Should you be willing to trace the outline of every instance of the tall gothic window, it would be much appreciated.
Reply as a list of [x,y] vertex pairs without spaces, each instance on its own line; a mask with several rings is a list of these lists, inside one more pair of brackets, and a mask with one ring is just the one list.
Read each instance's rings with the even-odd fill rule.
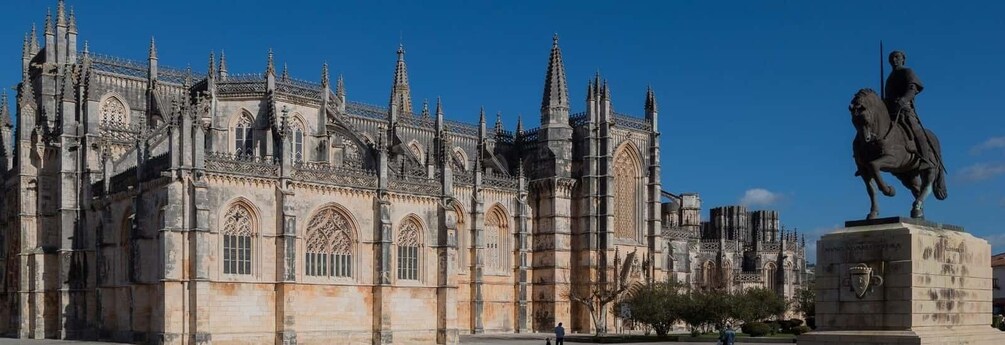
[[713,288],[717,286],[717,280],[716,267],[713,261],[707,261],[702,268],[702,281],[706,288]]
[[307,276],[338,278],[351,278],[353,274],[354,228],[346,215],[334,206],[329,206],[317,212],[310,220],[307,227],[306,239],[305,270]]
[[304,153],[304,127],[298,120],[294,126],[293,135],[293,162],[302,162],[304,159],[303,151]]
[[499,206],[494,206],[486,215],[484,235],[485,233],[485,261],[486,267],[489,271],[500,274],[508,273],[510,252],[509,251],[509,223],[505,213]]
[[641,206],[639,202],[642,193],[640,188],[641,172],[641,160],[637,150],[627,142],[618,149],[614,159],[614,233],[617,238],[639,240],[639,218]]
[[774,263],[769,262],[765,265],[764,270],[764,279],[766,284],[765,287],[771,291],[775,291],[776,287],[776,275],[777,269]]
[[116,97],[109,97],[101,104],[101,117],[103,122],[112,123],[128,123],[128,114],[127,109],[123,103]]
[[222,233],[223,237],[223,261],[225,274],[248,275],[252,274],[252,250],[253,246],[252,239],[255,234],[254,222],[251,211],[247,206],[242,203],[237,203],[230,207],[225,215],[225,221]]
[[235,145],[235,153],[239,156],[251,156],[253,153],[253,119],[247,114],[242,114],[242,115],[235,127],[234,133]]
[[417,221],[413,219],[406,219],[404,223],[399,230],[397,241],[397,278],[403,280],[419,280],[419,268],[421,243],[421,228]]

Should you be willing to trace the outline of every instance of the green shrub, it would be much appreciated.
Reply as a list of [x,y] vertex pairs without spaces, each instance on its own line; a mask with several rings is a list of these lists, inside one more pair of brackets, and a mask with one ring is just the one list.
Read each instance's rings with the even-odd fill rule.
[[792,330],[792,334],[796,335],[800,335],[811,331],[810,327],[803,325],[802,326],[794,327]]
[[771,331],[771,327],[765,323],[759,322],[750,322],[744,324],[741,328],[742,332],[747,334],[753,337],[758,337],[768,335]]
[[768,326],[769,330],[769,334],[773,335],[783,330],[782,322],[775,320],[777,321],[771,321],[764,323],[764,324]]
[[806,319],[806,325],[810,327],[811,329],[815,329],[816,327],[815,321],[815,317],[811,316]]

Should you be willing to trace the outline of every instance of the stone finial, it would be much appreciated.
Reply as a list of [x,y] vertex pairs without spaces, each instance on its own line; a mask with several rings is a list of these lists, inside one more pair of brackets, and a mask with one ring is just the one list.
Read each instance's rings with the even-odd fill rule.
[[486,118],[484,109],[483,105],[480,110],[479,121],[479,127],[478,134],[480,138],[485,138],[486,134]]
[[287,81],[290,79],[288,65],[285,61],[284,64],[282,74],[281,76],[282,80]]
[[421,118],[426,119],[430,118],[430,114],[428,101],[429,100],[425,99],[423,101],[423,105],[421,113]]
[[516,134],[518,137],[524,133],[523,125],[522,120],[522,114],[518,113],[517,118],[516,130]]
[[208,64],[208,69],[207,74],[210,79],[214,78],[215,72],[215,64],[216,66],[215,57],[215,52],[211,51],[209,55]]
[[408,78],[407,69],[404,58],[405,52],[403,44],[399,44],[397,52],[397,59],[389,107],[390,110],[397,111],[399,115],[412,114],[411,103],[410,88]]
[[52,10],[47,10],[44,27],[45,31],[44,34],[47,35],[54,35],[54,29],[52,24],[51,11]]
[[56,25],[61,27],[66,26],[66,18],[65,1],[63,0],[59,0],[57,4],[57,20]]
[[496,117],[495,127],[494,129],[497,134],[501,133],[503,131],[503,127],[501,111],[497,112]]
[[86,59],[89,55],[89,45],[88,41],[85,40],[83,46],[82,54],[83,54]]
[[645,104],[645,110],[647,114],[654,114],[658,112],[658,108],[653,88],[648,85],[647,90]]
[[40,48],[39,40],[38,39],[36,27],[35,23],[33,23],[30,35],[30,40],[31,53],[32,55],[37,54]]
[[275,75],[274,57],[273,50],[270,48],[268,52],[266,73],[267,75],[272,74],[270,75]]
[[13,122],[8,107],[8,97],[6,89],[2,92],[2,98],[0,98],[0,120],[3,126],[8,128],[13,127]]

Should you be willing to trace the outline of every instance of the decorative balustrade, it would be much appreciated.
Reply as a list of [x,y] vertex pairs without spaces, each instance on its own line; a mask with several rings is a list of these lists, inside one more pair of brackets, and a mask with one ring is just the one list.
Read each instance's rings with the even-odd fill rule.
[[538,141],[539,136],[540,132],[540,128],[533,128],[535,129],[526,130],[521,137],[522,142],[526,143],[530,142],[534,142]]
[[489,186],[501,188],[506,189],[514,189],[518,188],[519,181],[516,177],[501,173],[490,172],[483,174],[483,184]]
[[578,127],[586,124],[588,121],[587,112],[582,112],[571,115],[569,119],[569,123],[571,127]]
[[762,282],[762,275],[755,273],[740,273],[735,276],[734,281],[740,283],[758,283]]
[[706,252],[717,251],[719,250],[719,244],[716,240],[716,242],[701,242],[700,245],[699,250],[702,251]]
[[245,175],[259,177],[279,177],[279,166],[271,156],[260,157],[247,155],[239,155],[231,153],[212,152],[206,154],[206,170],[219,173]]
[[375,171],[367,169],[358,168],[349,166],[338,166],[332,165],[326,162],[303,162],[294,164],[294,170],[292,175],[293,179],[297,180],[327,184],[332,184],[353,187],[375,189],[378,185],[378,177]]
[[780,243],[776,242],[767,242],[762,245],[762,250],[765,251],[774,251],[776,252],[781,250],[781,246]]
[[474,185],[474,174],[471,172],[463,170],[453,170],[453,180],[454,184]]
[[615,113],[614,116],[615,122],[617,125],[632,129],[644,131],[652,131],[652,125],[646,120],[642,118],[639,118],[624,114]]

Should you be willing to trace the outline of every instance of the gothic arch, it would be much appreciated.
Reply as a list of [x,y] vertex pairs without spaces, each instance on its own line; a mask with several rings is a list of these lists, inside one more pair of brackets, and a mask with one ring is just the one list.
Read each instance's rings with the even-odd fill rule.
[[292,120],[290,136],[292,134],[292,162],[300,162],[307,161],[308,159],[306,152],[310,152],[305,148],[308,147],[307,140],[311,132],[307,123],[299,113],[295,113]]
[[99,109],[100,123],[107,123],[112,124],[116,123],[121,124],[129,124],[131,121],[131,115],[130,108],[123,97],[117,93],[111,92],[101,98],[99,105]]
[[451,206],[456,217],[457,242],[458,250],[458,272],[467,272],[469,266],[470,246],[470,228],[466,220],[465,214],[463,206],[460,202],[454,201]]
[[408,148],[411,154],[413,154],[418,161],[425,163],[425,150],[422,144],[415,139],[413,139],[408,143]]
[[468,164],[469,160],[467,155],[462,148],[458,147],[454,147],[452,151],[451,158],[452,168],[460,168],[461,171],[468,171]]
[[765,282],[765,287],[771,291],[775,291],[776,287],[776,282],[775,278],[777,274],[777,265],[773,262],[769,262],[764,265],[763,272],[764,270],[764,274],[763,278]]
[[227,203],[219,220],[220,249],[222,254],[222,273],[232,275],[253,275],[257,260],[259,249],[258,241],[260,228],[259,211],[251,202],[241,196]]
[[422,253],[426,228],[420,218],[414,214],[409,214],[402,219],[394,238],[394,244],[396,248],[397,280],[404,280],[421,281],[423,257]]
[[358,227],[350,212],[340,205],[335,203],[328,203],[313,211],[305,227],[304,271],[307,276],[327,278],[337,278],[352,279],[355,275],[358,259]]
[[228,147],[230,147],[236,155],[253,155],[255,146],[254,136],[255,138],[256,121],[255,116],[249,111],[243,108],[238,112],[232,116],[228,122],[228,131],[230,134],[228,142]]
[[642,179],[643,175],[641,154],[635,144],[630,141],[625,141],[615,150],[613,168],[614,179],[613,183],[614,199],[614,232],[616,237],[629,240],[640,240],[642,220]]
[[509,273],[511,252],[511,222],[507,213],[503,206],[499,204],[494,204],[485,215],[485,225],[484,229],[485,239],[485,267],[491,272],[499,274],[505,274]]

